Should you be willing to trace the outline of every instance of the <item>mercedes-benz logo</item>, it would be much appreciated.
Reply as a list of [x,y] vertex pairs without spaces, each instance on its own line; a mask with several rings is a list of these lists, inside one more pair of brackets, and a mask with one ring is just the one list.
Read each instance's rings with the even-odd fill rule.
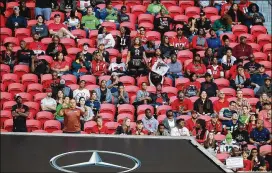
[[[65,172],[73,173],[76,171],[72,171],[68,169],[71,168],[84,167],[93,166],[103,167],[118,168],[122,169],[124,170],[119,173],[123,173],[130,172],[134,170],[135,170],[141,166],[141,162],[136,158],[132,156],[126,154],[109,151],[88,150],[87,150],[85,151],[75,151],[63,153],[58,155],[54,157],[50,160],[50,165],[54,168],[60,171]],[[89,161],[85,162],[77,163],[69,165],[61,166],[56,163],[58,159],[70,155],[77,154],[79,153],[92,153],[92,155]],[[135,163],[133,167],[131,168],[110,163],[106,162],[103,162],[99,155],[99,153],[104,153],[108,154],[121,156],[127,158],[131,160]]]

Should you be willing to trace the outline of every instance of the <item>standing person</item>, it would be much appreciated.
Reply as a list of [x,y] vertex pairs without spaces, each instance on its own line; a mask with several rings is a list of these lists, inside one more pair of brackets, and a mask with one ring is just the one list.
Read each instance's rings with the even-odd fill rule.
[[160,12],[160,16],[155,18],[154,22],[155,30],[159,32],[161,34],[161,38],[164,34],[164,33],[170,31],[170,27],[174,22],[174,21],[170,16],[166,15],[166,11],[165,9],[161,9]]
[[76,107],[76,101],[75,99],[71,99],[70,102],[70,107],[65,109],[60,110],[60,115],[64,117],[64,126],[63,133],[71,133],[80,134],[81,130],[81,126],[80,117],[84,115],[84,114],[87,110],[85,108],[84,112]]
[[7,18],[6,25],[6,27],[11,29],[13,32],[14,33],[15,33],[15,29],[20,28],[26,28],[27,26],[27,21],[25,17],[21,16],[20,15],[20,10],[18,6],[14,6],[16,7],[13,7],[13,14]]
[[144,125],[144,128],[148,130],[148,134],[151,135],[155,135],[156,131],[157,133],[159,123],[158,122],[154,117],[152,114],[150,109],[149,108],[145,110],[145,117],[143,117],[142,121]]
[[85,88],[86,82],[85,80],[81,80],[79,83],[79,88],[73,91],[73,98],[75,99],[77,103],[79,102],[79,98],[83,97],[86,99],[84,100],[89,100],[90,96],[90,92],[89,90]]
[[27,118],[29,114],[29,110],[28,106],[24,105],[22,102],[22,98],[18,93],[15,97],[16,104],[13,106],[12,107],[11,112],[12,110],[13,122],[13,132],[27,132],[26,121]]
[[251,46],[246,43],[246,38],[245,36],[241,36],[240,39],[240,44],[236,45],[233,49],[233,56],[237,58],[237,59],[246,60],[247,60],[250,55],[253,54],[253,50]]
[[31,63],[33,58],[35,58],[34,55],[35,55],[33,50],[28,49],[27,46],[26,42],[23,40],[21,40],[20,43],[21,50],[19,50],[17,51],[18,63],[23,65],[27,65],[27,66],[31,67]]
[[45,20],[48,21],[50,20],[51,13],[52,9],[50,8],[52,8],[52,4],[54,0],[36,0],[35,3],[36,1],[35,8],[35,16],[38,17],[36,16],[40,15],[44,16]]
[[184,119],[180,118],[181,119],[176,120],[176,127],[174,127],[171,131],[171,136],[190,136],[189,130],[185,127],[185,123]]
[[132,134],[132,130],[130,126],[131,122],[131,120],[127,117],[125,118],[124,119],[122,125],[117,127],[115,134],[124,135],[130,135]]

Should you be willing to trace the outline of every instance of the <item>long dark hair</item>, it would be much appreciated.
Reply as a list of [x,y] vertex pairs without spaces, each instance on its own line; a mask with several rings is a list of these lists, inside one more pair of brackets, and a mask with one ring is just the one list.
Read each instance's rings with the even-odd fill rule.
[[254,5],[255,7],[256,5],[256,12],[259,12],[259,6],[255,3],[253,3],[249,5],[248,8],[247,8],[249,13],[253,13],[252,9]]
[[192,72],[189,77],[190,81],[191,82],[195,82],[193,80],[193,76],[196,75],[194,72]]
[[196,123],[200,125],[201,127],[201,129],[196,128],[196,135],[197,133],[198,135],[198,131],[201,130],[201,132],[199,136],[197,135],[196,138],[197,139],[204,139],[205,138],[206,130],[206,121],[202,119],[197,119]]

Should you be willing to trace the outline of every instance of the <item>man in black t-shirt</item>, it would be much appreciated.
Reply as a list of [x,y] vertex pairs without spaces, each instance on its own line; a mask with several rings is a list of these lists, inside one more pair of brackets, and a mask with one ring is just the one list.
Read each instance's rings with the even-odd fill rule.
[[252,54],[250,54],[249,57],[249,62],[248,62],[244,65],[244,69],[250,73],[251,74],[257,73],[259,68],[261,65],[259,63],[255,62],[255,56]]
[[27,48],[26,46],[26,42],[22,40],[20,43],[21,50],[19,50],[17,51],[18,63],[20,64],[27,65],[31,67],[32,59],[32,57],[33,59],[35,54],[34,51]]
[[200,18],[196,19],[196,27],[199,31],[200,28],[203,28],[206,32],[207,33],[211,28],[211,22],[210,20],[206,18],[206,16],[205,12],[201,12],[200,14]]
[[21,96],[17,94],[15,97],[16,105],[12,106],[13,125],[13,132],[27,132],[26,121],[27,118],[29,114],[29,108],[25,105],[22,104],[22,98]]
[[206,91],[206,92],[209,98],[210,97],[216,97],[218,92],[218,88],[216,84],[212,81],[212,78],[210,73],[206,73],[205,76],[205,82],[202,82],[201,85],[201,89],[200,94],[202,91]]
[[155,18],[154,22],[155,24],[154,23],[155,29],[156,31],[160,32],[161,36],[163,36],[165,32],[171,31],[170,30],[170,25],[174,23],[174,20],[168,16],[164,15],[166,14],[166,11],[163,9],[161,9],[160,12],[160,17]]

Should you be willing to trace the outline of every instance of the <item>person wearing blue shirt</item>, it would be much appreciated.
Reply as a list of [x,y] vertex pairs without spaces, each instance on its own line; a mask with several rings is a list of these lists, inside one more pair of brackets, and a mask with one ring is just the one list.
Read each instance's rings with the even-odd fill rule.
[[255,87],[254,88],[254,93],[256,94],[258,91],[260,87],[264,85],[264,80],[269,77],[265,72],[265,68],[264,65],[261,65],[258,69],[258,73],[256,73],[251,76],[251,86]]
[[221,46],[221,42],[220,37],[219,39],[216,35],[216,33],[214,29],[210,29],[209,32],[211,37],[207,39],[208,47],[214,49],[212,50],[216,50]]
[[99,111],[101,106],[101,104],[99,100],[97,100],[97,95],[96,91],[93,91],[89,94],[91,94],[90,100],[86,100],[86,104],[85,102],[86,106],[87,106],[91,107],[93,112],[94,112],[94,116],[95,114],[96,116]]
[[19,15],[20,11],[19,7],[15,6],[13,9],[14,13],[9,17],[8,18],[6,24],[7,27],[14,31],[15,29],[20,28],[26,28],[27,26],[27,22],[26,18]]
[[258,120],[256,126],[257,127],[253,129],[250,134],[250,143],[259,147],[260,146],[268,144],[270,144],[271,140],[270,139],[270,133],[268,129],[266,128],[264,128],[264,124],[263,120]]

